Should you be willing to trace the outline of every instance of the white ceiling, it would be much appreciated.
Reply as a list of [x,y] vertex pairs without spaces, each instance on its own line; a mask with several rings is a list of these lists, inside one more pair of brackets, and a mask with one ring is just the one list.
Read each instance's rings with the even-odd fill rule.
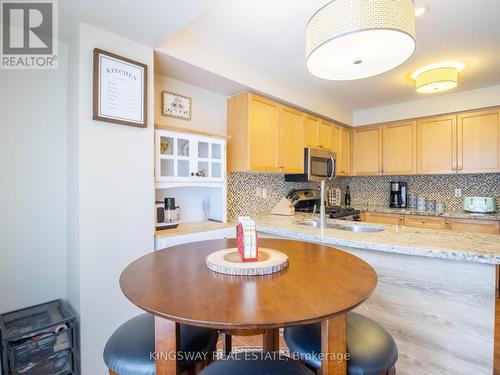
[[71,36],[72,29],[77,22],[83,22],[117,34],[151,47],[155,47],[171,35],[184,26],[217,1],[215,0],[192,0],[183,2],[171,0],[59,0],[60,38],[67,41]]
[[228,96],[248,90],[248,87],[241,84],[208,71],[200,67],[190,64],[157,50],[154,55],[155,61],[155,72],[159,74],[185,82],[215,92]]
[[[410,74],[419,67],[442,60],[458,60],[466,63],[467,67],[460,75],[459,87],[454,92],[500,84],[500,0],[416,0],[416,5],[430,6],[430,12],[417,19],[417,50],[409,60],[394,70],[377,76],[360,80],[343,82],[318,79],[308,72],[305,65],[305,26],[312,14],[330,0],[218,0],[204,13],[185,27],[188,31],[227,51],[243,60],[331,98],[352,111],[424,98],[421,94],[417,95]],[[151,8],[141,4],[141,11]]]

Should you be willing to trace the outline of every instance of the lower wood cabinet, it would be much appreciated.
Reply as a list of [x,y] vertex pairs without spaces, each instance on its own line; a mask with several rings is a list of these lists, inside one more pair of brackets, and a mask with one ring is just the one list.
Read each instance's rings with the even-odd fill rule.
[[432,216],[412,215],[407,215],[395,213],[361,212],[361,220],[364,222],[395,225],[402,225],[412,227],[436,229],[444,229],[465,232],[470,232],[492,234],[500,234],[500,221],[488,220],[458,219]]
[[454,219],[446,219],[446,229],[464,232],[472,232],[492,234],[500,234],[500,221],[480,220]]
[[404,222],[405,226],[425,228],[438,229],[445,229],[445,222],[444,218],[440,217],[431,216],[409,215],[405,215]]
[[361,217],[363,221],[374,223],[384,224],[397,225],[403,225],[404,216],[400,214],[385,213],[367,212],[363,212]]

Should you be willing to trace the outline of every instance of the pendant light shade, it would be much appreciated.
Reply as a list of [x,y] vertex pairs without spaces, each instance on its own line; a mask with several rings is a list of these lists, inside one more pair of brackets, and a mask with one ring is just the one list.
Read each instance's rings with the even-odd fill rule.
[[406,61],[413,53],[415,49],[415,7],[412,0],[334,0],[326,5],[313,15],[306,28],[306,42],[307,68],[314,75],[321,78],[333,80],[350,80],[364,78],[376,75],[392,69]]

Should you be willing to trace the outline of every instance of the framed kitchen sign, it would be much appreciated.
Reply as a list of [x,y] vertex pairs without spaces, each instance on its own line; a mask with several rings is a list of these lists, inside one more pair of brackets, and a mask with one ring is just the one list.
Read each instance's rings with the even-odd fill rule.
[[138,127],[147,127],[147,65],[95,48],[93,58],[94,69],[93,82],[93,120]]
[[191,120],[191,98],[170,92],[164,91],[162,94],[162,113],[163,115],[182,119],[187,120]]

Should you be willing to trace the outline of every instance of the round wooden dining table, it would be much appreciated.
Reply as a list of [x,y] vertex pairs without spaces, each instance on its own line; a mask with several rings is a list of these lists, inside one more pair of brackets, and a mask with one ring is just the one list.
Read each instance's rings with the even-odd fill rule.
[[[369,264],[357,257],[331,247],[299,241],[279,239],[259,239],[259,246],[280,251],[288,255],[289,267],[275,274],[259,276],[234,276],[217,273],[209,270],[206,264],[206,257],[215,251],[238,247],[235,239],[196,242],[175,246],[146,255],[129,264],[121,274],[120,287],[127,298],[141,309],[155,315],[155,353],[178,353],[180,323],[217,329],[224,331],[264,331],[264,350],[271,351],[279,348],[279,328],[297,325],[321,322],[322,374],[346,374],[346,312],[355,308],[368,298],[376,287],[377,274]],[[179,374],[179,364],[168,355],[156,355],[156,375]]]

